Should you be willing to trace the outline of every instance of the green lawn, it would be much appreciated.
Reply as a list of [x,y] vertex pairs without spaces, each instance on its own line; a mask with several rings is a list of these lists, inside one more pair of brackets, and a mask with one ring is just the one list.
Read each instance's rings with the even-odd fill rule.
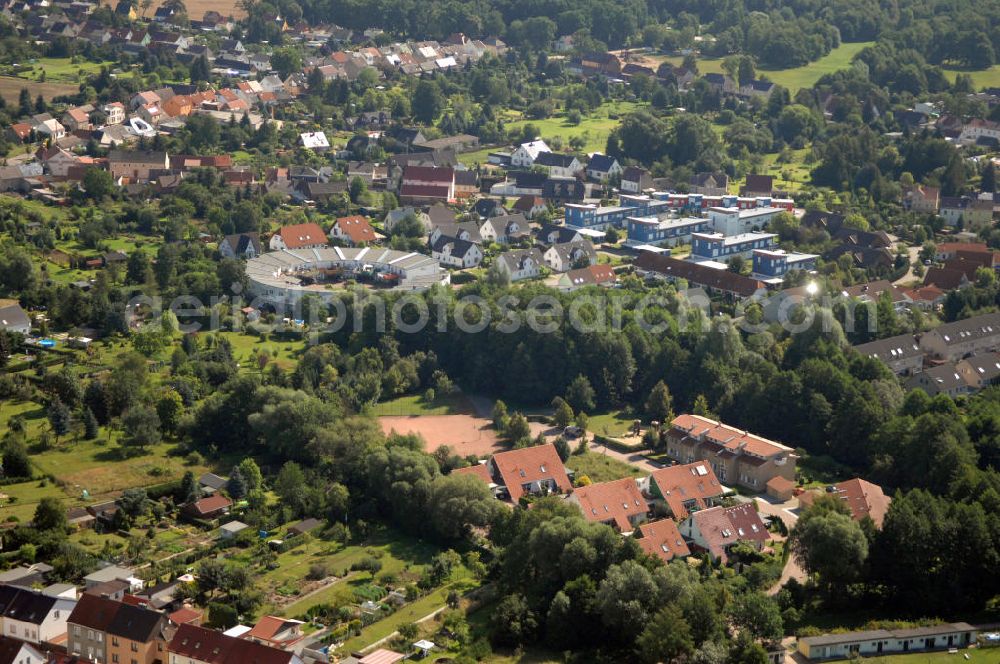
[[99,72],[102,65],[113,67],[115,63],[107,62],[102,63],[86,62],[72,63],[69,57],[61,58],[41,58],[31,63],[23,63],[22,67],[31,67],[30,71],[22,68],[16,75],[21,78],[32,81],[38,81],[44,71],[47,82],[67,82],[72,83],[81,82],[87,75]]
[[870,46],[875,42],[858,42],[856,43],[843,43],[824,57],[805,66],[790,69],[778,70],[764,70],[760,72],[774,82],[788,89],[793,95],[801,88],[810,88],[824,75],[849,67],[854,56],[866,47]]
[[[864,662],[874,664],[938,664],[953,663],[969,661],[984,664],[995,664],[1000,661],[1000,649],[980,649],[975,648],[962,651],[957,655],[942,652],[899,655],[880,657],[865,657]],[[969,657],[967,661],[964,656]]]
[[566,461],[566,466],[574,471],[577,478],[585,474],[594,483],[610,481],[627,477],[639,477],[645,475],[640,470],[615,458],[594,451],[581,455],[573,455]]
[[[804,87],[809,88],[824,75],[849,66],[851,60],[855,55],[874,42],[858,42],[856,43],[843,43],[824,57],[801,67],[779,70],[760,70],[759,74],[788,89],[794,95],[797,90]],[[703,75],[707,73],[722,73],[722,58],[707,58],[698,58],[699,73]],[[670,56],[662,59],[676,65],[680,65],[684,58],[680,56]]]
[[610,437],[617,437],[626,433],[631,427],[635,418],[623,411],[610,411],[608,412],[588,415],[588,423],[587,428],[594,433]]
[[945,73],[949,80],[953,82],[959,73],[968,74],[970,75],[977,90],[986,87],[1000,87],[1000,65],[996,65],[986,70],[971,71],[962,69],[944,68]]
[[474,414],[474,409],[468,399],[463,394],[456,394],[437,398],[430,404],[420,395],[409,395],[376,404],[372,409],[372,413],[376,416],[404,416]]
[[249,371],[257,371],[258,367],[252,360],[254,352],[260,353],[267,352],[271,362],[275,362],[284,369],[292,368],[297,361],[298,357],[308,346],[308,342],[304,339],[296,340],[284,340],[271,337],[266,341],[257,336],[240,332],[226,331],[221,331],[216,333],[225,338],[232,344],[234,358],[241,365],[241,369]]
[[567,147],[569,139],[580,135],[587,140],[582,152],[602,152],[606,149],[607,138],[611,131],[618,126],[620,117],[637,109],[640,105],[632,102],[618,101],[605,103],[591,114],[584,117],[578,125],[573,125],[567,122],[563,113],[558,113],[552,117],[540,120],[522,119],[510,122],[506,125],[509,130],[519,130],[527,124],[534,125],[543,139],[548,141],[559,136]]

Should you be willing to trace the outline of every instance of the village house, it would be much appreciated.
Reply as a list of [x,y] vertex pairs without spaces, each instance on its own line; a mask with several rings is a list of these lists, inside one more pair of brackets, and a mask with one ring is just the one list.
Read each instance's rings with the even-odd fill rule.
[[956,362],[966,356],[987,351],[994,351],[1000,348],[1000,313],[989,313],[958,321],[941,325],[923,334],[920,340],[920,346],[928,354],[937,359]]
[[843,502],[849,509],[854,520],[859,521],[869,517],[877,527],[881,528],[884,518],[887,513],[892,499],[885,495],[880,486],[859,478],[855,478],[830,485],[825,488],[807,491],[799,496],[799,504],[804,508],[812,505],[817,498],[824,495],[833,497]]
[[302,627],[302,621],[268,615],[261,617],[250,631],[245,634],[243,638],[263,645],[282,650],[290,650],[304,638]]
[[405,204],[424,204],[436,202],[449,202],[455,200],[455,170],[450,167],[420,166],[407,166],[403,169],[399,193],[400,201]]
[[349,246],[371,245],[379,241],[367,218],[359,215],[336,218],[330,232],[330,238]]
[[37,648],[32,645],[16,639],[9,638],[5,636],[0,636],[0,664],[46,664],[51,661],[47,655]]
[[146,182],[151,180],[153,175],[170,168],[170,159],[168,153],[161,151],[141,151],[111,150],[108,156],[108,164],[110,172],[115,179],[126,179],[132,182]]
[[513,210],[522,214],[528,219],[533,219],[538,215],[548,210],[545,200],[539,196],[525,195],[521,195],[513,205]]
[[752,198],[757,197],[771,197],[773,194],[773,177],[769,175],[751,174],[747,174],[744,186],[740,188],[740,196],[748,197]]
[[574,242],[553,244],[544,251],[543,258],[545,264],[555,272],[566,272],[572,269],[590,266],[597,264],[597,252],[589,240],[584,239]]
[[683,538],[676,523],[671,518],[642,523],[637,527],[640,535],[637,541],[641,548],[648,554],[659,558],[665,563],[675,558],[683,558],[689,556],[691,552]]
[[911,375],[922,371],[924,352],[914,334],[902,334],[854,346],[854,350],[862,355],[880,360],[890,368],[896,375]]
[[224,258],[238,258],[246,260],[255,258],[261,254],[261,246],[258,232],[245,232],[226,236],[219,245],[219,249],[220,255]]
[[302,659],[293,652],[281,650],[244,638],[228,636],[220,632],[189,624],[181,624],[168,644],[169,664],[246,664],[250,662],[257,664],[302,664]]
[[911,211],[923,214],[937,214],[940,203],[940,190],[936,187],[925,185],[915,185],[905,192],[904,197],[904,208]]
[[483,252],[479,245],[469,240],[438,233],[430,243],[431,256],[442,265],[464,269],[478,267],[483,259]]
[[535,446],[511,450],[494,454],[486,464],[488,475],[498,485],[505,488],[506,494],[512,502],[517,503],[523,496],[556,493],[568,493],[573,490],[568,474],[553,444]]
[[695,193],[712,196],[719,196],[728,194],[729,176],[722,172],[702,172],[693,175],[689,183],[691,193]]
[[598,264],[566,272],[559,277],[558,288],[562,291],[572,291],[592,285],[608,287],[613,287],[617,282],[617,277],[612,267],[607,264]]
[[693,545],[692,551],[699,550],[708,553],[713,561],[719,560],[725,565],[728,561],[728,551],[738,543],[745,543],[760,551],[771,536],[752,503],[742,503],[731,507],[718,506],[694,512],[680,524],[679,529],[682,535]]
[[565,177],[572,177],[582,170],[583,166],[579,160],[575,155],[562,153],[542,152],[536,156],[532,165],[546,169],[550,176]]
[[960,224],[967,230],[976,230],[991,224],[993,219],[993,200],[982,200],[964,195],[963,197],[941,197],[938,215],[950,226],[956,226]]
[[538,277],[544,264],[543,256],[538,249],[522,249],[502,253],[496,258],[500,270],[509,276],[511,282]]
[[328,245],[327,236],[319,225],[312,223],[304,223],[281,227],[269,240],[269,248],[273,251],[323,247]]
[[174,630],[166,615],[151,609],[91,594],[84,594],[68,618],[68,633],[67,652],[94,662],[111,664],[130,662],[137,664],[152,664],[166,660],[166,644]]
[[227,513],[232,504],[230,499],[221,495],[215,495],[204,498],[194,501],[183,506],[182,510],[184,514],[192,518],[202,520],[209,520],[217,518]]
[[778,475],[794,481],[797,456],[792,449],[783,445],[698,415],[683,414],[673,420],[667,433],[667,455],[678,462],[689,464],[697,460],[707,461],[720,482],[739,485],[752,491],[761,492],[771,478]]
[[619,188],[622,193],[640,194],[644,191],[653,187],[654,185],[653,179],[646,170],[640,167],[630,166],[624,169],[620,179]]
[[639,523],[646,520],[649,507],[634,478],[627,477],[622,479],[606,482],[597,483],[575,488],[566,500],[580,508],[585,519],[592,522],[610,525],[622,534],[631,534]]
[[529,222],[523,215],[519,214],[496,216],[488,218],[479,226],[480,235],[483,241],[496,242],[503,244],[517,243],[529,235]]
[[965,380],[955,364],[951,362],[946,363],[931,367],[920,373],[914,375],[905,382],[904,387],[908,390],[921,389],[932,397],[942,394],[948,395],[953,398],[958,396],[972,393],[973,389]]
[[655,470],[644,482],[644,490],[655,501],[665,505],[670,515],[676,519],[685,519],[691,512],[715,506],[723,496],[724,490],[711,467],[705,460],[692,463],[672,466]]
[[93,106],[88,104],[83,106],[71,108],[66,111],[62,118],[62,123],[69,131],[88,130],[92,128],[90,117],[90,113],[94,111]]
[[993,352],[986,352],[966,357],[955,364],[956,369],[968,385],[975,390],[982,389],[990,385],[996,384],[997,380],[1000,376],[1000,354]]
[[534,141],[523,143],[516,148],[511,154],[511,166],[515,168],[522,168],[527,169],[532,167],[541,153],[552,153],[549,147],[541,138]]
[[586,174],[589,179],[597,182],[606,183],[621,176],[623,170],[616,158],[598,153],[594,153],[590,158],[586,167]]
[[0,629],[4,636],[35,644],[56,642],[65,636],[67,629],[67,619],[76,605],[76,600],[40,590],[3,584],[0,588]]

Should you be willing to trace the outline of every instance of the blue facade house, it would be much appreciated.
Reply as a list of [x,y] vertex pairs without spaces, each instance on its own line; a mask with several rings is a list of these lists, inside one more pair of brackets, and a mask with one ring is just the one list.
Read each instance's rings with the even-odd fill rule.
[[734,256],[749,257],[752,252],[757,249],[770,249],[775,247],[777,235],[766,233],[747,233],[731,236],[725,236],[720,233],[692,233],[692,249],[690,260],[695,262],[708,261],[723,262]]
[[627,235],[626,246],[656,245],[672,247],[691,242],[692,233],[709,231],[708,220],[704,218],[674,218],[660,219],[654,216],[645,217],[628,217],[626,225],[627,229]]
[[647,216],[668,211],[668,202],[656,200],[647,196],[621,195],[619,206],[604,206],[600,207],[592,204],[565,204],[565,226],[577,229],[606,230],[611,227],[624,228],[626,219],[631,216]]
[[753,253],[753,276],[761,281],[770,282],[774,281],[781,282],[783,277],[791,270],[815,270],[817,255],[789,252],[779,249],[755,249]]

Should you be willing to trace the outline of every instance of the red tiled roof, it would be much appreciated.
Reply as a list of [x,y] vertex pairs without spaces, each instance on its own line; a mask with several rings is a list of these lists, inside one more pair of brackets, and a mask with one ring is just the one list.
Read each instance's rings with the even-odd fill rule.
[[727,516],[735,529],[737,540],[753,540],[763,542],[769,540],[770,536],[753,503],[743,503],[730,507],[724,508]]
[[294,249],[314,245],[327,243],[327,238],[321,227],[314,223],[304,223],[295,225],[285,226],[279,229],[278,232],[288,249]]
[[855,478],[832,485],[832,489],[825,492],[818,490],[806,492],[800,498],[800,503],[804,506],[810,506],[818,496],[829,495],[835,496],[844,501],[850,509],[852,518],[859,521],[866,516],[870,517],[877,527],[881,527],[892,499],[885,495],[880,486],[859,478]]
[[405,655],[386,649],[378,649],[358,660],[360,664],[396,664],[404,659]]
[[509,492],[512,501],[517,502],[525,492],[523,485],[548,479],[556,483],[557,487],[565,492],[571,491],[572,487],[564,466],[553,444],[542,445],[512,450],[495,454],[490,462],[502,479]]
[[709,506],[708,500],[723,495],[723,490],[710,464],[706,460],[693,463],[673,466],[656,470],[651,475],[651,483],[655,483],[657,489],[675,518],[682,519],[688,517],[689,507],[704,509]]
[[210,664],[289,664],[294,654],[250,641],[227,636],[220,632],[188,624],[181,624],[168,646],[168,653]]
[[403,172],[402,180],[404,184],[410,181],[414,181],[422,183],[435,183],[450,186],[454,181],[454,172],[453,168],[426,166],[406,166]]
[[682,430],[692,437],[704,436],[726,448],[734,451],[741,448],[746,452],[759,457],[767,458],[775,454],[792,452],[791,448],[780,444],[701,416],[690,414],[684,414],[675,418],[671,423],[673,427]]
[[209,514],[228,507],[233,504],[227,497],[219,495],[215,495],[195,501],[189,505],[189,509],[199,514]]
[[203,617],[201,612],[191,608],[185,607],[171,613],[168,616],[171,622],[178,625],[189,624],[200,621]]
[[668,518],[657,521],[644,523],[639,526],[641,537],[637,540],[642,549],[651,555],[656,556],[667,562],[676,557],[685,557],[690,555],[690,550],[680,533],[676,523]]
[[690,517],[711,555],[727,563],[726,549],[740,541],[750,540],[763,542],[771,537],[752,504],[745,503],[730,508],[716,507],[696,512]]
[[453,470],[452,474],[470,475],[481,479],[487,483],[492,485],[493,481],[486,464],[475,464],[470,466]]
[[365,242],[370,243],[376,241],[376,235],[368,220],[364,217],[359,215],[337,218],[335,224],[339,228],[341,233],[348,236],[353,244],[358,244]]
[[587,520],[600,523],[605,523],[612,519],[619,532],[627,533],[633,530],[629,517],[645,515],[649,508],[634,479],[629,477],[618,480],[594,484],[574,489],[570,499],[578,504]]
[[937,300],[945,295],[945,292],[941,289],[933,285],[929,285],[906,291],[906,295],[913,301],[919,301],[932,302]]

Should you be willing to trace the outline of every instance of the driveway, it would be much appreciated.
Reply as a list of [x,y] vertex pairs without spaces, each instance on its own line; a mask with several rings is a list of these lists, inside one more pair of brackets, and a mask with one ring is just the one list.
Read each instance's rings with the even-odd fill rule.
[[910,267],[906,274],[905,274],[894,282],[894,285],[908,285],[913,282],[919,280],[913,273],[913,266],[919,262],[919,254],[922,248],[923,247],[909,246],[907,250],[909,258]]
[[[789,531],[793,530],[798,518],[799,503],[797,496],[785,502],[779,502],[764,496],[755,497],[760,514],[780,518]],[[807,576],[794,555],[789,555],[780,577],[776,584],[767,590],[767,595],[775,595],[789,579],[794,578],[801,583],[806,582]]]

